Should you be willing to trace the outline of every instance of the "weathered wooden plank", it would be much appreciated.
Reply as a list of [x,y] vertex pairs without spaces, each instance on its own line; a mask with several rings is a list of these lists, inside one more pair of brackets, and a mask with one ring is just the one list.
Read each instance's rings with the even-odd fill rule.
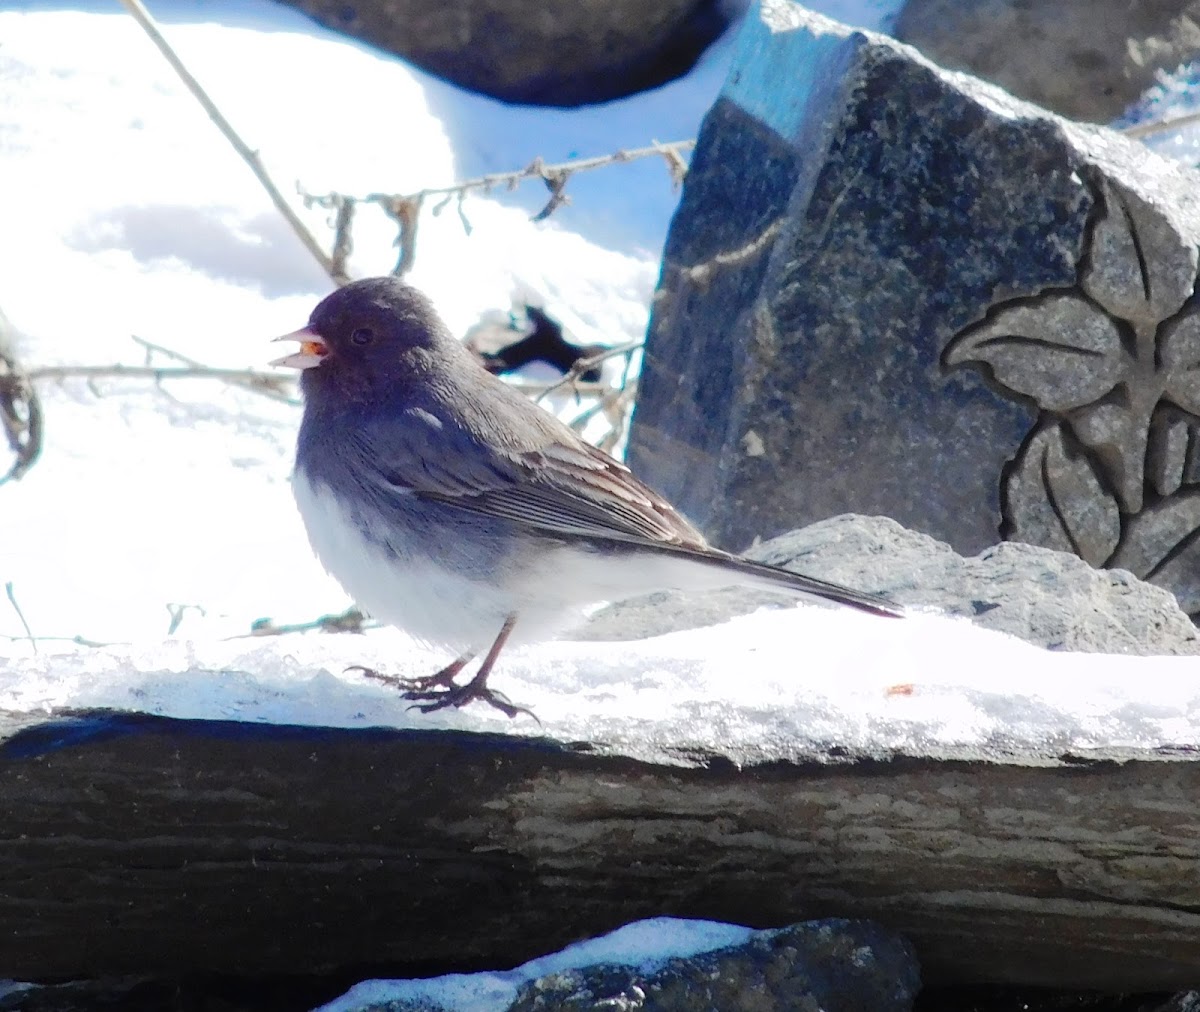
[[1200,766],[1192,754],[1114,754],[1104,758],[864,758],[827,754],[742,768],[717,755],[675,767],[584,745],[444,731],[345,730],[194,721],[98,713],[26,727],[0,747],[0,976],[28,979],[144,974],[325,972],[361,966],[398,975],[510,965],[635,918],[665,913],[771,926],[827,914],[875,918],[908,934],[918,948],[926,983],[989,981],[1134,991],[1189,986],[1200,976]]

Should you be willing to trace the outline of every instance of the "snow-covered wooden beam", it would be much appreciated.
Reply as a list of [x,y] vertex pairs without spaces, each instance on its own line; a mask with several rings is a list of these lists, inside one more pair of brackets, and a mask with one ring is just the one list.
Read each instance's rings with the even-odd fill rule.
[[638,917],[668,913],[768,926],[829,914],[874,918],[905,933],[916,945],[926,982],[997,981],[1134,991],[1189,986],[1200,972],[1200,769],[1191,751],[1160,749],[1017,755],[959,749],[936,756],[823,751],[745,765],[717,752],[681,752],[449,730],[345,729],[172,719],[97,711],[46,719],[12,718],[0,757],[0,975],[14,978],[320,972],[359,966],[400,976],[511,965]]

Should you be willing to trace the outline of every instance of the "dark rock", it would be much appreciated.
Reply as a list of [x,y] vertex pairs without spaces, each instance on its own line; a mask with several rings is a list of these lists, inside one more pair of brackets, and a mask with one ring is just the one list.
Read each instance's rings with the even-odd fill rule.
[[1090,0],[1084,4],[1075,0],[974,0],[908,0],[895,22],[894,35],[915,46],[935,62],[952,69],[966,71],[999,84],[1014,94],[1073,118],[1101,122],[1112,121],[1153,84],[1159,71],[1170,71],[1200,55],[1200,3],[1195,0]]
[[307,14],[323,25],[389,51],[457,85],[509,102],[559,106],[574,106],[613,100],[662,84],[684,74],[729,25],[735,8],[718,0],[668,0],[648,5],[637,0],[590,0],[549,6],[539,0],[496,0],[448,5],[437,0],[357,0],[335,3],[324,0],[280,0]]
[[[753,547],[745,554],[751,558],[882,595],[902,605],[931,608],[1051,649],[1117,654],[1200,654],[1200,634],[1171,594],[1118,570],[1095,570],[1074,555],[1017,543],[1002,543],[971,558],[960,557],[951,547],[928,536],[907,530],[891,519],[844,515],[792,532]],[[771,603],[793,603],[767,593],[732,588],[705,594],[659,594],[608,607],[594,616],[582,634],[591,639],[633,639],[716,623]]]
[[810,1007],[835,1012],[909,1010],[919,986],[919,973],[911,946],[896,936],[870,923],[832,920],[799,924],[777,930],[757,933],[745,944],[672,961],[656,972],[643,972],[626,966],[594,966],[540,978],[525,987],[507,1012],[707,1012],[714,1009],[783,1012]]
[[1178,594],[1185,611],[1200,613],[1200,498],[1192,444],[1200,444],[1200,311],[1193,303],[1200,238],[1200,176],[1106,130],[1070,124],[962,75],[948,74],[892,40],[839,26],[784,0],[767,0],[743,25],[730,79],[704,125],[670,235],[654,306],[629,449],[630,463],[724,547],[735,548],[847,510],[890,516],[972,555],[1004,538],[1072,552],[1094,565],[1122,568]]

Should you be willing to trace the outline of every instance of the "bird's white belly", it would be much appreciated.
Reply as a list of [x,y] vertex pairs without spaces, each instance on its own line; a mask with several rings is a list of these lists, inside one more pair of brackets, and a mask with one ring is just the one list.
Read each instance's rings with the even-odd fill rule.
[[367,613],[426,642],[460,651],[486,649],[499,632],[506,618],[515,608],[511,596],[503,588],[455,573],[420,554],[394,555],[367,536],[326,487],[312,484],[300,471],[293,475],[293,492],[314,553],[325,569]]
[[326,486],[313,484],[300,470],[293,477],[293,491],[314,552],[321,563],[366,612],[425,641],[461,652],[486,650],[510,615],[518,615],[512,642],[542,640],[581,623],[589,604],[622,599],[660,589],[705,589],[740,582],[745,578],[684,558],[655,555],[617,559],[549,538],[543,543],[526,543],[502,564],[487,572],[471,566],[469,550],[454,566],[436,560],[422,550],[422,536],[415,532],[380,531],[374,538],[350,515]]

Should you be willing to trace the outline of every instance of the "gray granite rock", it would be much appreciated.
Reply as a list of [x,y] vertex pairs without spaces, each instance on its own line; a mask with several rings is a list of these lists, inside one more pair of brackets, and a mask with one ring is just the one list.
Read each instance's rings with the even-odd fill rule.
[[[1016,543],[1003,543],[966,559],[948,545],[885,518],[842,515],[781,536],[748,550],[747,557],[877,593],[904,605],[931,608],[1051,649],[1139,655],[1200,653],[1200,634],[1170,593],[1139,580],[1124,570],[1095,570],[1074,555]],[[582,635],[594,639],[632,639],[706,625],[770,604],[791,605],[791,600],[766,593],[733,588],[704,594],[659,594],[610,606],[594,616]]]
[[893,34],[902,41],[913,44],[934,61],[949,68],[966,71],[995,82],[1015,94],[1073,118],[1102,122],[1113,120],[1155,82],[1158,70],[1170,71],[1200,54],[1200,3],[1195,0],[1154,0],[1145,3],[1126,0],[973,0],[908,0],[897,18]]
[[733,548],[848,510],[889,516],[973,555],[1003,538],[1073,552],[1092,564],[1122,567],[1178,594],[1186,612],[1200,613],[1200,309],[1193,302],[1200,238],[1200,176],[1107,130],[1068,123],[974,79],[941,70],[890,38],[852,31],[785,0],[766,0],[742,28],[731,76],[705,123],[670,235],[653,312],[629,451],[630,461],[718,543]]
[[457,85],[510,102],[566,106],[608,101],[665,83],[686,72],[729,24],[736,8],[714,0],[667,0],[648,5],[637,0],[591,0],[547,5],[539,0],[477,0],[449,5],[439,0],[378,0],[280,0],[330,28],[390,51]]

